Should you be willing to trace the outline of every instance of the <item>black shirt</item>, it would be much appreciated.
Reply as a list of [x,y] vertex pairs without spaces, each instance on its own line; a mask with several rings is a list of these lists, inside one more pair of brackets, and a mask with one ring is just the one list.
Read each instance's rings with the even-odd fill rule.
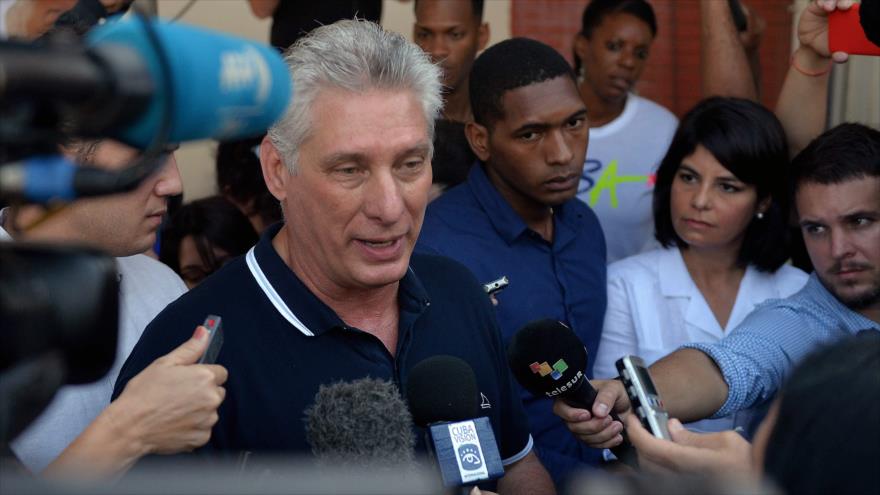
[[435,355],[448,354],[465,360],[474,370],[481,393],[490,407],[481,409],[481,414],[490,418],[504,464],[518,461],[531,450],[532,442],[525,415],[505,359],[500,334],[489,300],[476,280],[465,267],[444,257],[413,254],[408,272],[400,282],[399,299],[400,315],[396,359],[376,336],[346,325],[333,311],[308,290],[276,252],[271,242],[281,225],[270,227],[247,256],[232,261],[191,291],[170,305],[149,325],[120,372],[113,398],[119,395],[128,381],[153,361],[186,341],[208,313],[222,316],[225,340],[217,362],[228,369],[227,393],[210,441],[202,450],[303,453],[311,451],[305,436],[304,411],[313,401],[319,385],[368,376],[395,381],[404,391],[409,370],[420,361]]

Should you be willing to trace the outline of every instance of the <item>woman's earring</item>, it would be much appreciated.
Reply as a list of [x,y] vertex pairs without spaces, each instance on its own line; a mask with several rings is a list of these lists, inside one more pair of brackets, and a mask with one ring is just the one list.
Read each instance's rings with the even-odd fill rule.
[[759,220],[762,220],[764,218],[764,214],[763,212],[759,212],[756,214],[756,218]]

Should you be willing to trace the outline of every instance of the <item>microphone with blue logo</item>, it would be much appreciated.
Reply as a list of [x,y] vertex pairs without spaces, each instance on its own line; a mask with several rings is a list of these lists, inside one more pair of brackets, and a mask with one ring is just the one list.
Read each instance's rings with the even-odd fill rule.
[[[597,394],[586,376],[588,357],[587,350],[573,330],[561,322],[551,319],[543,319],[531,322],[520,329],[512,338],[507,349],[508,363],[515,378],[520,385],[535,396],[553,399],[560,398],[573,407],[591,410]],[[620,461],[634,467],[639,466],[636,452],[623,429],[623,443],[611,449]],[[622,422],[616,413],[611,412],[612,419]]]
[[[284,113],[291,98],[292,90],[288,67],[276,50],[270,46],[209,30],[158,20],[138,18],[122,18],[94,28],[87,36],[85,45],[50,43],[43,45],[12,42],[0,42],[0,103],[24,108],[14,115],[31,115],[29,122],[60,122],[67,134],[83,137],[109,137],[141,149],[147,148],[159,136],[172,143],[203,139],[232,139],[262,134]],[[40,202],[119,192],[110,172],[89,167],[80,167],[58,156],[37,156],[1,167],[0,193]],[[33,139],[37,132],[21,131],[15,138]],[[124,187],[137,187],[129,182]]]
[[406,388],[407,399],[415,424],[426,429],[428,445],[436,459],[444,485],[448,487],[470,486],[500,478],[504,473],[500,455],[490,421],[487,417],[479,417],[480,394],[474,372],[466,362],[453,356],[441,355],[426,359],[415,365],[410,372]]

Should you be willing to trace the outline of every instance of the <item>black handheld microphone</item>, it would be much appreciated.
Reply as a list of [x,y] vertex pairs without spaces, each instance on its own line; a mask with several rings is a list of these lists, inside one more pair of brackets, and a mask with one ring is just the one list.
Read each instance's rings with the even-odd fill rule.
[[395,384],[388,381],[368,377],[348,382],[340,382],[320,387],[313,404],[305,411],[306,437],[319,464],[336,467],[343,466],[355,467],[408,468],[413,466],[415,442],[412,417]]
[[[585,374],[588,362],[587,350],[574,332],[566,325],[550,318],[531,322],[520,329],[512,338],[507,349],[508,363],[516,379],[521,386],[536,396],[545,396],[549,398],[560,398],[573,407],[590,410],[598,394],[587,379]],[[623,443],[610,450],[623,462],[634,467],[638,465],[636,451],[629,442],[625,430],[622,430]],[[617,414],[612,412],[610,417],[623,423]]]
[[444,484],[446,487],[472,485],[499,478],[505,474],[491,424],[487,417],[478,417],[480,397],[474,372],[466,362],[453,356],[441,355],[429,358],[415,365],[410,372],[406,390],[407,397],[415,424],[427,429],[428,445],[435,455]]

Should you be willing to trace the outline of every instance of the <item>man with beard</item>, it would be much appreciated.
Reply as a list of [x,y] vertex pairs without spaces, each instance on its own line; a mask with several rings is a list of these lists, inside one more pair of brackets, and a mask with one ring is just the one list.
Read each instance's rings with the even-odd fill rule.
[[[477,59],[471,71],[469,92],[474,119],[465,129],[471,147],[479,159],[464,184],[450,190],[429,205],[417,249],[444,255],[463,263],[484,283],[506,276],[511,285],[497,297],[496,312],[505,343],[525,324],[538,318],[554,318],[571,326],[593,355],[597,349],[606,303],[605,241],[595,214],[575,197],[584,162],[588,138],[587,110],[579,95],[571,66],[553,48],[533,40],[514,38],[490,47]],[[558,484],[572,470],[597,461],[600,452],[578,444],[552,412],[552,400],[521,391],[538,455]]]
[[[769,301],[757,309],[724,339],[714,344],[689,344],[652,365],[650,371],[670,415],[685,422],[710,417],[719,417],[769,401],[788,377],[793,367],[816,348],[862,331],[880,331],[880,131],[858,124],[843,124],[820,135],[792,161],[791,179],[800,227],[815,271],[801,291],[787,298]],[[619,380],[592,382],[599,392],[591,411],[572,408],[558,400],[554,411],[567,422],[570,430],[588,445],[607,448],[620,444],[622,425],[608,416],[612,409],[625,416],[632,407]]]

